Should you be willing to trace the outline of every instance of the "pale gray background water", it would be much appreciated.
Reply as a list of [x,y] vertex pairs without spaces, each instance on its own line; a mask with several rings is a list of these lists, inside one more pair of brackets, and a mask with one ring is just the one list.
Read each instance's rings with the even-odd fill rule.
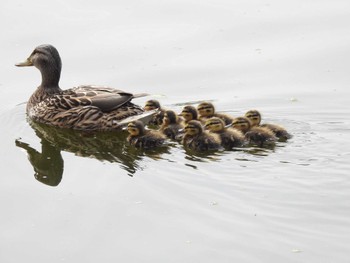
[[[0,106],[1,154],[0,199],[0,261],[5,263],[16,262],[321,262],[349,262],[350,236],[349,125],[350,1],[317,1],[209,1],[25,1],[2,1],[0,11],[1,33],[0,93],[2,98]],[[84,157],[62,149],[64,171],[61,183],[55,187],[47,186],[34,178],[34,172],[25,152],[14,145],[17,138],[40,151],[40,140],[26,121],[24,104],[40,81],[40,74],[35,68],[15,68],[14,63],[25,59],[36,45],[50,43],[58,47],[63,61],[61,88],[67,88],[81,84],[96,84],[107,85],[133,92],[149,92],[169,108],[180,111],[181,103],[212,99],[218,109],[237,116],[252,108],[260,109],[266,120],[284,125],[295,136],[289,142],[278,144],[276,148],[255,153],[244,151],[219,153],[207,158],[190,156],[179,145],[158,156],[140,155],[135,162],[133,177],[123,164]]]

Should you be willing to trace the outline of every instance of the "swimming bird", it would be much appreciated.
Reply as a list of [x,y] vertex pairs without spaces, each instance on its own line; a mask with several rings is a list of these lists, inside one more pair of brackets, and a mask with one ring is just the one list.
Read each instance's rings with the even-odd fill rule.
[[203,129],[202,124],[198,121],[194,120],[190,120],[187,124],[184,129],[185,134],[184,135],[182,139],[182,144],[186,147],[195,151],[203,152],[204,151],[214,151],[220,149],[221,144],[220,137],[216,134],[210,134],[206,131]]
[[252,126],[266,127],[267,128],[271,130],[275,135],[275,136],[284,141],[291,138],[292,136],[293,135],[289,134],[285,128],[279,125],[266,123],[262,124],[261,123],[261,115],[259,111],[255,110],[249,110],[245,115],[251,122]]
[[128,130],[129,136],[127,137],[127,141],[132,145],[138,148],[148,149],[162,146],[164,143],[166,139],[165,134],[164,136],[161,132],[154,130],[146,130],[143,123],[141,121],[135,120],[137,121],[130,122],[127,127],[127,132]]
[[149,123],[149,124],[154,125],[161,125],[163,122],[164,114],[166,110],[162,108],[159,101],[157,100],[152,100],[154,99],[146,101],[144,108],[145,111],[159,110],[158,111],[153,117]]
[[184,127],[181,120],[180,119],[175,112],[171,110],[167,110],[164,114],[163,123],[160,128],[159,130],[165,135],[169,138],[174,140],[178,140],[179,139],[178,135],[182,132],[181,131]]
[[57,50],[54,46],[46,44],[36,47],[29,57],[23,62],[15,64],[20,67],[27,66],[35,66],[41,73],[42,81],[40,85],[31,96],[27,104],[26,111],[29,118],[37,122],[63,128],[91,131],[108,131],[120,128],[119,122],[131,116],[135,116],[143,114],[143,109],[130,101],[135,97],[144,96],[144,94],[135,95],[119,90],[108,87],[100,86],[85,85],[63,90],[59,87],[59,83],[62,65],[60,56]]
[[263,147],[265,145],[270,145],[275,143],[277,139],[273,132],[267,128],[265,127],[260,127],[252,126],[252,125],[249,119],[245,117],[238,117],[234,119],[232,123],[232,127],[237,129],[243,132],[246,140],[249,142],[247,143],[258,145],[259,147]]
[[194,106],[188,105],[183,108],[181,113],[179,115],[184,119],[184,123],[187,124],[189,121],[194,120],[198,120],[198,113],[197,109]]
[[199,113],[199,120],[201,120],[204,124],[206,120],[212,117],[218,117],[224,120],[225,124],[226,125],[231,124],[233,119],[233,117],[226,114],[218,113],[215,112],[215,108],[213,104],[209,102],[201,102],[197,107],[197,109]]
[[225,126],[225,124],[223,120],[217,117],[213,117],[209,119],[208,119],[205,124],[205,128],[209,130],[211,134],[212,133],[219,135],[221,140],[221,145],[226,149],[231,149],[235,147],[240,147],[244,145],[245,139],[244,135],[241,131],[234,128]]

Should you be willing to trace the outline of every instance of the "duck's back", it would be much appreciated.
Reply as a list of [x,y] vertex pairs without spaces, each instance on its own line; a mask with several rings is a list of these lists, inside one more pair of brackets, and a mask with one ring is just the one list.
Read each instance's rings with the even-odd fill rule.
[[[29,101],[27,109],[28,116],[35,121],[63,128],[71,128],[79,130],[112,130],[118,128],[118,121],[122,120],[128,117],[138,115],[144,112],[142,108],[130,102],[133,97],[133,94],[107,87],[87,86],[81,86],[61,91],[57,94],[41,96],[42,101],[35,103]],[[37,95],[34,92],[33,96]]]

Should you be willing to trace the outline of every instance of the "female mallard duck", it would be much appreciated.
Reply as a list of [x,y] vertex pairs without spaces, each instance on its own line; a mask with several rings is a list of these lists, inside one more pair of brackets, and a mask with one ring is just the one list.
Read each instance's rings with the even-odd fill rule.
[[184,135],[182,139],[182,144],[186,147],[193,150],[198,151],[207,151],[216,150],[220,149],[221,142],[219,136],[216,134],[210,134],[206,131],[204,131],[202,125],[199,121],[194,120],[190,120],[187,124],[184,129],[185,134]]
[[260,124],[261,122],[261,115],[259,111],[255,110],[249,110],[245,115],[251,122],[252,126],[266,127],[267,128],[271,130],[275,135],[275,136],[284,141],[291,138],[292,136],[287,131],[284,127],[274,124]]
[[70,128],[78,130],[98,130],[103,131],[114,130],[120,127],[120,121],[124,120],[129,117],[139,115],[144,112],[142,108],[130,102],[134,98],[144,95],[135,95],[111,88],[100,86],[79,86],[71,89],[61,90],[59,86],[59,82],[61,70],[61,60],[57,49],[51,45],[40,45],[34,50],[26,61],[16,64],[16,66],[34,66],[40,70],[42,78],[41,84],[31,96],[27,104],[27,115],[34,121],[63,128]]
[[147,149],[158,147],[163,145],[166,139],[166,137],[161,133],[157,131],[153,130],[146,130],[143,123],[141,121],[135,120],[137,121],[130,122],[127,127],[127,132],[128,130],[129,136],[127,137],[127,141],[132,145],[138,148],[142,148]]
[[240,147],[244,145],[244,143],[245,139],[243,134],[242,131],[232,128],[227,128],[223,120],[217,117],[213,117],[213,118],[208,119],[205,124],[205,128],[209,130],[211,134],[212,133],[217,134],[220,136],[221,141],[221,145],[226,149],[231,149],[234,147]]
[[256,127],[252,126],[250,121],[248,118],[244,117],[238,117],[234,119],[232,123],[232,127],[237,129],[241,131],[245,134],[245,138],[249,143],[259,145],[257,146],[262,147],[267,144],[273,144],[277,139],[271,130],[268,129],[264,127]]
[[179,138],[178,137],[178,136],[183,128],[184,127],[181,121],[175,112],[171,110],[167,110],[164,115],[163,122],[163,123],[160,128],[160,131],[169,138],[174,140]]
[[149,100],[145,102],[144,110],[147,111],[158,110],[158,111],[153,117],[149,124],[154,125],[160,125],[164,122],[163,121],[165,111],[161,106],[158,100]]
[[212,117],[218,117],[224,120],[226,126],[232,123],[233,117],[230,116],[226,114],[217,113],[215,112],[215,108],[213,104],[209,102],[203,102],[199,104],[197,108],[199,113],[199,120],[200,120],[205,123],[207,119],[211,118]]
[[179,115],[184,118],[184,122],[186,125],[189,121],[194,120],[198,120],[198,112],[196,108],[192,106],[188,105],[183,108],[181,113]]

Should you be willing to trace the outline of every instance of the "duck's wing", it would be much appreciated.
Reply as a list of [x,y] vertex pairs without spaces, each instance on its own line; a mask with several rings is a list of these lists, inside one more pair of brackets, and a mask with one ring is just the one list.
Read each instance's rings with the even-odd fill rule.
[[67,102],[71,101],[70,105],[85,106],[94,106],[98,108],[104,112],[108,112],[118,108],[128,102],[132,99],[136,97],[134,94],[115,89],[109,87],[99,86],[88,86],[80,86],[67,90],[63,91],[62,95]]

